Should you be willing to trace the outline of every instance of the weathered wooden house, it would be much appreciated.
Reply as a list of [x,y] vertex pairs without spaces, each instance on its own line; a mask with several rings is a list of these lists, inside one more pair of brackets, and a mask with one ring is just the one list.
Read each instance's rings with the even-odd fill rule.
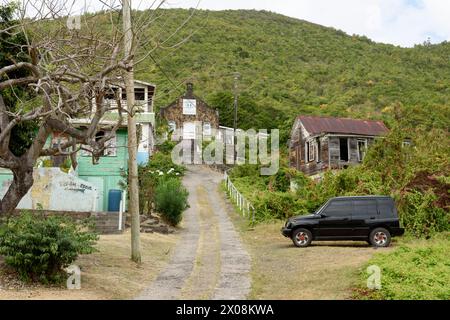
[[311,176],[317,175],[328,169],[341,169],[353,165],[359,164],[364,158],[367,149],[375,138],[385,135],[389,131],[382,121],[362,120],[343,118],[308,116],[298,116],[293,126],[291,133],[291,138],[289,143],[290,153],[290,166]]
[[167,120],[172,136],[172,141],[187,140],[195,140],[200,134],[206,141],[210,138],[214,131],[219,128],[219,115],[218,111],[210,106],[200,98],[193,93],[193,83],[187,83],[186,92],[169,105],[160,109],[160,114],[162,118]]

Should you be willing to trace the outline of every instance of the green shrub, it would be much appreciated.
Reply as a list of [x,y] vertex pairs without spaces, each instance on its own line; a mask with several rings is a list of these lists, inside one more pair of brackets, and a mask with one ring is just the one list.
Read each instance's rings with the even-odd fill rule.
[[401,221],[403,225],[409,232],[418,237],[424,236],[429,237],[436,233],[449,230],[449,214],[445,209],[437,207],[432,204],[437,200],[437,196],[430,190],[424,193],[422,193],[417,191],[409,192],[404,195],[399,208]]
[[188,206],[187,197],[188,199],[188,191],[184,188],[179,180],[174,178],[168,178],[160,181],[155,190],[155,202],[156,210],[161,214],[163,219],[167,222],[173,226],[175,226],[179,224],[182,218],[182,213]]
[[162,143],[158,145],[157,146],[158,151],[164,154],[170,154],[175,146],[176,146],[177,142],[167,140]]
[[97,235],[89,231],[90,225],[86,222],[78,224],[66,217],[56,216],[46,216],[28,213],[24,213],[20,216],[11,218],[4,224],[0,228],[0,254],[4,256],[6,264],[15,269],[23,280],[39,281],[44,283],[51,282],[57,282],[63,279],[63,269],[75,261],[79,254],[88,254],[93,252],[95,243],[98,238]]
[[[360,284],[355,298],[362,299],[410,300],[433,300],[435,299],[450,300],[450,291],[448,285],[450,282],[450,264],[449,260],[448,249],[450,242],[448,233],[443,233],[430,240],[414,240],[410,243],[402,245],[394,250],[386,253],[377,253],[362,269],[360,273]],[[367,289],[367,281],[368,275],[365,269],[371,265],[376,265],[380,267],[381,271],[381,290],[371,290]]]
[[253,204],[256,210],[256,221],[264,221],[278,219],[284,219],[299,214],[301,209],[296,201],[295,195],[291,193],[277,192],[267,192],[263,193],[259,193],[254,200]]
[[174,173],[179,173],[180,176],[183,175],[186,170],[187,169],[183,166],[177,165],[172,162],[171,154],[166,154],[161,152],[157,152],[152,155],[147,165],[142,168],[143,170],[148,172],[155,171],[161,171],[165,173],[169,171],[173,168]]

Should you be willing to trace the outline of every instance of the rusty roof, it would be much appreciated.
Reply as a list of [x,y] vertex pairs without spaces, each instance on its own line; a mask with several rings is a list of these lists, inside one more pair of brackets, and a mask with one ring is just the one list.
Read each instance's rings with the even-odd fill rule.
[[345,118],[326,117],[310,116],[298,116],[306,131],[308,131],[311,135],[315,135],[325,133],[353,134],[357,135],[378,136],[386,134],[389,130],[382,121],[364,120]]

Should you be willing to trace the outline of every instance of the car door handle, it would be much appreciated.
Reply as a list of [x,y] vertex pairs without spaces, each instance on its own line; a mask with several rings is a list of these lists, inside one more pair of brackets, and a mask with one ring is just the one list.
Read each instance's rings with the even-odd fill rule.
[[375,217],[370,217],[371,220],[375,220],[377,218]]

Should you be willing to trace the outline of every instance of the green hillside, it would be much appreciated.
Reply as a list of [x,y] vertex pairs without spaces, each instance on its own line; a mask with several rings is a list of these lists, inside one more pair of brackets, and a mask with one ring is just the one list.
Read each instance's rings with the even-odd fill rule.
[[[393,104],[399,103],[423,112],[430,126],[448,127],[450,122],[450,43],[435,45],[421,45],[414,48],[402,48],[391,45],[375,43],[364,37],[348,35],[344,32],[266,11],[197,11],[181,31],[162,46],[168,47],[191,35],[184,44],[174,49],[157,50],[153,56],[159,67],[155,68],[153,59],[148,58],[139,67],[136,77],[158,84],[156,105],[160,107],[168,103],[184,90],[183,81],[194,80],[196,93],[221,110],[222,122],[227,125],[231,124],[231,114],[227,114],[232,104],[233,72],[238,71],[243,76],[239,83],[241,107],[239,118],[240,127],[256,126],[262,128],[283,127],[288,130],[296,114],[340,115],[354,117],[379,118],[390,121]],[[146,31],[162,40],[169,35],[192,13],[188,10],[173,9],[164,11],[162,17]]]

